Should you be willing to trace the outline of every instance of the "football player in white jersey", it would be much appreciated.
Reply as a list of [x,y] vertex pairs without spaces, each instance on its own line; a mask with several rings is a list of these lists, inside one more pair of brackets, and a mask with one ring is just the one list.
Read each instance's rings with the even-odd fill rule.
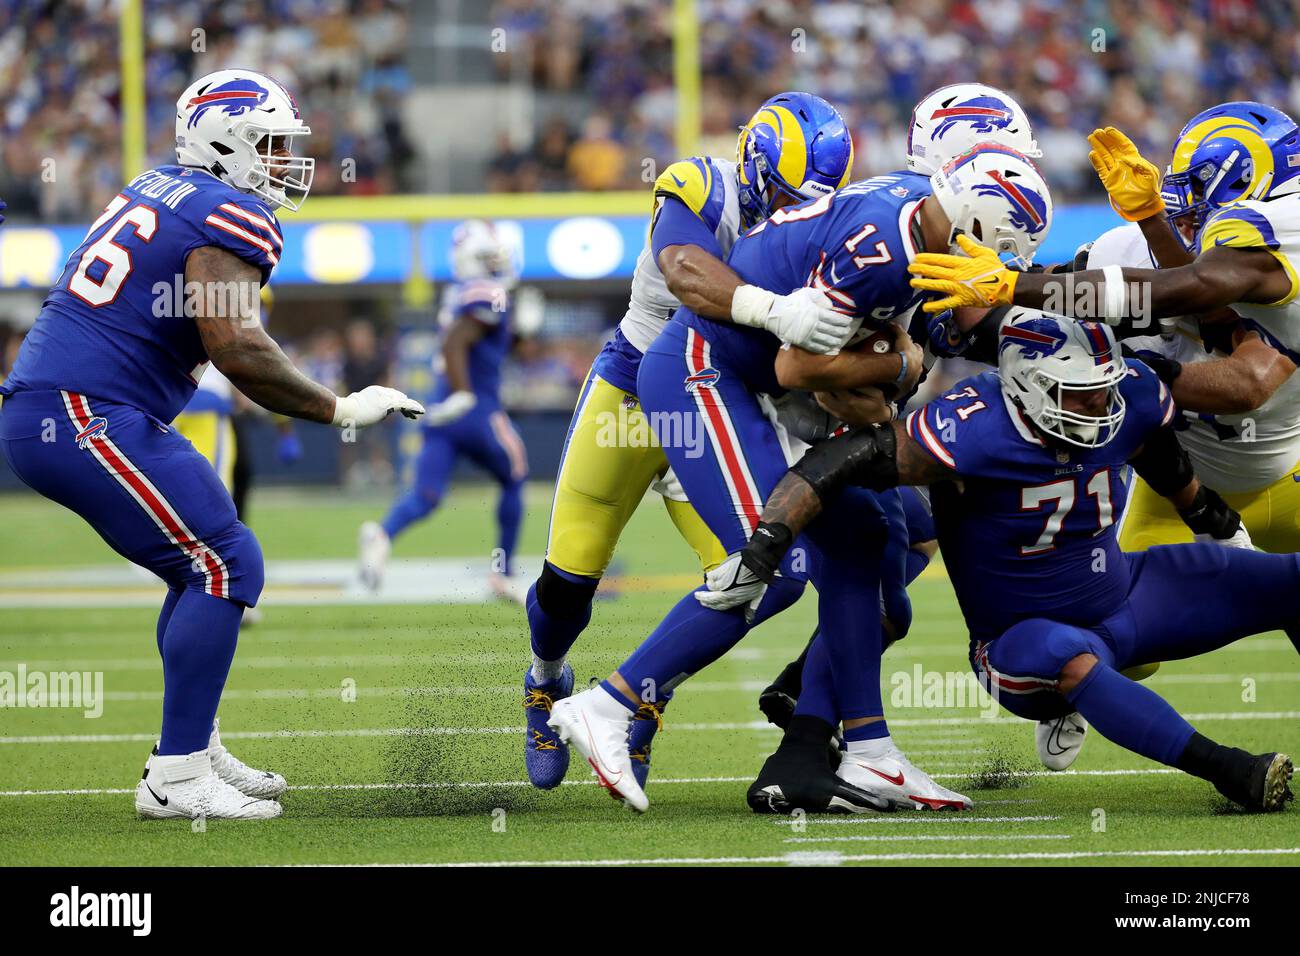
[[[642,354],[681,304],[708,318],[768,330],[784,341],[818,353],[836,353],[852,333],[851,318],[835,311],[823,292],[807,287],[782,296],[743,282],[724,262],[739,234],[780,208],[829,194],[850,180],[853,144],[841,115],[827,102],[807,93],[783,93],[768,99],[740,132],[737,160],[698,156],[671,164],[656,180],[649,236],[636,264],[627,314],[589,372],[572,419],[558,475],[544,568],[526,598],[533,660],[525,675],[526,763],[530,781],[543,790],[560,785],[568,766],[568,750],[547,725],[552,703],[571,694],[574,678],[565,656],[590,619],[592,599],[624,526],[652,484],[663,494],[668,513],[707,571],[725,560],[726,553],[677,488],[637,398],[636,379]],[[639,776],[648,772],[649,743],[658,726],[664,701],[648,702],[634,723],[631,749]]]

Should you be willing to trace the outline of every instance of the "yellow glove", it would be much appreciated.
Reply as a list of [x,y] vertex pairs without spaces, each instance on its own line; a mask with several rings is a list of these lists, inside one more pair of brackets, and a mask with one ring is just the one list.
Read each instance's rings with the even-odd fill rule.
[[956,240],[967,256],[930,253],[919,253],[908,267],[909,272],[916,277],[909,282],[914,289],[942,293],[945,297],[923,303],[923,311],[933,314],[960,307],[991,307],[1011,303],[1018,272],[1006,267],[994,251],[975,242],[962,233]]
[[1143,158],[1131,140],[1116,128],[1096,129],[1088,138],[1091,147],[1089,158],[1102,184],[1107,191],[1113,208],[1126,220],[1135,222],[1163,212],[1166,207],[1160,194],[1161,174],[1156,166]]

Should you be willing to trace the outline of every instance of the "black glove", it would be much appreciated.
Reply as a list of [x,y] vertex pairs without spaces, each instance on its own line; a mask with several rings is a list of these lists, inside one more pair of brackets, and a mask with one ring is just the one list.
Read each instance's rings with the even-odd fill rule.
[[1241,528],[1241,516],[1232,509],[1216,491],[1201,484],[1191,505],[1187,508],[1179,511],[1180,516],[1191,531],[1198,535],[1207,534],[1218,541],[1230,538]]
[[1166,386],[1171,386],[1181,373],[1183,368],[1182,363],[1147,350],[1135,350],[1126,344],[1121,344],[1122,353],[1126,359],[1137,359],[1149,366]]

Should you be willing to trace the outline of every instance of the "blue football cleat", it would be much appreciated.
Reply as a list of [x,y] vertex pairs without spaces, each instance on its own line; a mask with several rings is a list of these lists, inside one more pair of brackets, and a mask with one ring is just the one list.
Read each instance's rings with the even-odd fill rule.
[[633,775],[640,787],[644,790],[650,769],[651,747],[654,736],[663,726],[662,714],[669,700],[651,702],[645,702],[640,705],[633,718],[629,735],[629,754],[632,760]]
[[559,786],[565,777],[569,762],[569,749],[547,725],[554,702],[569,697],[573,690],[574,676],[571,666],[566,662],[559,678],[551,682],[534,684],[531,675],[531,667],[526,671],[524,680],[526,727],[525,761],[528,777],[533,786],[546,790]]

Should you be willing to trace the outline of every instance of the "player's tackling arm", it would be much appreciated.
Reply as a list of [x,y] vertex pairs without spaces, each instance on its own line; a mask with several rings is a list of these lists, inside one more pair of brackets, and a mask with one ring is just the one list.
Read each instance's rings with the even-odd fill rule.
[[194,249],[186,259],[185,274],[187,289],[195,282],[202,291],[194,318],[208,357],[239,391],[259,405],[275,413],[316,422],[339,425],[370,425],[397,409],[410,418],[423,413],[423,407],[395,390],[372,386],[346,397],[339,397],[298,370],[262,326],[257,307],[262,276],[258,267],[220,248],[207,246]]
[[903,425],[897,422],[885,426],[862,428],[816,445],[781,479],[767,500],[757,529],[742,553],[741,562],[761,579],[771,582],[781,561],[794,539],[821,513],[824,504],[848,485],[882,490],[899,485],[923,485],[954,477],[955,473],[924,451],[907,433]]
[[1182,365],[1169,386],[1177,406],[1187,411],[1221,415],[1242,414],[1255,410],[1267,402],[1281,385],[1296,371],[1296,365],[1292,360],[1262,340],[1258,333],[1248,332],[1238,341],[1230,355],[1208,361]]

